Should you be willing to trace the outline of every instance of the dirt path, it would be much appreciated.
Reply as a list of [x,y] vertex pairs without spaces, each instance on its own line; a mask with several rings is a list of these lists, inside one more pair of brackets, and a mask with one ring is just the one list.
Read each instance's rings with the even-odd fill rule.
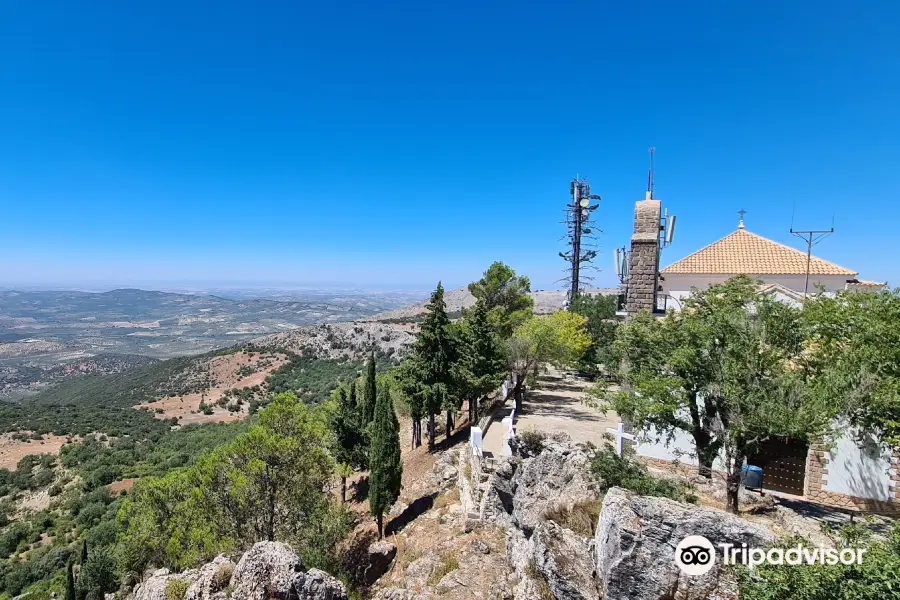
[[[615,428],[618,423],[618,416],[613,412],[603,413],[585,403],[585,390],[594,384],[590,382],[552,370],[540,378],[538,387],[526,393],[523,412],[516,417],[515,431],[538,430],[546,433],[565,432],[577,443],[590,442],[600,446],[607,428]],[[495,414],[495,420],[486,433],[483,444],[485,452],[490,452],[494,456],[499,456],[502,445],[502,418],[509,415],[513,409],[511,398],[504,407],[499,408]]]

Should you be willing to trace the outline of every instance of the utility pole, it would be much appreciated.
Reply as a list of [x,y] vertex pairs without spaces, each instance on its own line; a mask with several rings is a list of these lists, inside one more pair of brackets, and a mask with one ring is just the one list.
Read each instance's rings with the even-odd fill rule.
[[564,211],[566,217],[564,223],[567,227],[567,244],[569,248],[567,252],[558,254],[569,264],[567,279],[569,288],[566,304],[570,305],[581,290],[581,283],[592,279],[583,275],[584,271],[597,254],[592,243],[595,229],[591,216],[594,211],[598,208],[599,204],[591,204],[591,200],[601,200],[600,196],[591,194],[588,181],[577,177],[570,182],[570,192],[571,202]]
[[807,245],[807,256],[804,291],[803,300],[805,304],[807,297],[810,272],[811,258],[811,250],[813,246],[826,237],[834,232],[833,224],[829,230],[796,230],[792,227],[789,229],[791,234],[804,240]]

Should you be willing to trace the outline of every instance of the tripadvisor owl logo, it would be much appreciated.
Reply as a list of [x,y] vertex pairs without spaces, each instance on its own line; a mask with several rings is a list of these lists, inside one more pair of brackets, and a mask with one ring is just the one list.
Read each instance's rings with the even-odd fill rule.
[[[749,547],[747,543],[742,543],[739,548],[736,543],[719,543],[723,565],[743,565],[751,569],[764,564],[775,565],[789,565],[812,564],[832,565],[841,564],[848,565],[862,565],[865,548],[822,548],[800,546],[784,548],[779,547],[765,548]],[[675,562],[682,572],[690,576],[698,576],[707,573],[714,567],[716,560],[715,546],[704,536],[690,535],[681,540],[675,549]]]
[[685,537],[675,548],[675,561],[677,565],[686,575],[695,576],[703,575],[713,568],[716,559],[714,545],[706,537],[693,535]]

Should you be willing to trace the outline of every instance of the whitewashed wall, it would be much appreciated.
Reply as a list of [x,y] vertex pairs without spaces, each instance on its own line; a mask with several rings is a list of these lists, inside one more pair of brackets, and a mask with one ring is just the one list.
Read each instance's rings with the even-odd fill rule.
[[[655,431],[645,434],[638,435],[635,445],[635,451],[639,456],[670,461],[677,461],[682,464],[695,466],[699,465],[696,455],[693,439],[689,434],[680,431],[668,442],[665,437],[661,441],[656,441]],[[724,470],[725,466],[724,458],[720,455],[714,463],[714,468]]]
[[840,437],[827,455],[827,474],[823,475],[823,490],[868,499],[887,501],[893,498],[893,483],[890,476],[894,467],[891,463],[889,454],[872,445],[859,446],[854,438],[849,435]]
[[[892,499],[895,482],[890,479],[898,465],[891,463],[889,454],[860,447],[851,435],[843,435],[834,445],[828,456],[828,472],[823,477],[823,490],[864,499],[887,501]],[[699,463],[696,459],[692,436],[679,431],[670,442],[656,440],[653,434],[640,435],[635,445],[635,451],[639,456],[670,461],[677,461],[682,464],[695,466]],[[721,453],[714,463],[714,469],[725,470],[724,458]]]
[[[711,275],[670,274],[662,276],[661,284],[663,293],[680,300],[690,295],[692,288],[705,289],[711,285],[722,283],[734,276],[730,275]],[[826,292],[833,292],[844,289],[849,276],[824,276],[810,275],[809,292],[815,293],[819,284],[823,286]],[[804,289],[805,276],[771,275],[753,275],[768,284],[779,284],[785,287],[802,293]],[[672,306],[677,309],[678,303],[673,301]]]

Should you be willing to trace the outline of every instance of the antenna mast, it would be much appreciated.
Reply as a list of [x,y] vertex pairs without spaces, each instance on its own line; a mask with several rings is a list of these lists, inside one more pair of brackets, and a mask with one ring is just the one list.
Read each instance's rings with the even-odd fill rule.
[[811,250],[813,246],[826,237],[834,232],[833,222],[832,227],[828,230],[795,230],[792,225],[789,233],[805,241],[807,245],[807,257],[805,279],[804,292],[803,299],[805,304],[807,298],[811,260]]
[[591,200],[601,200],[600,196],[591,194],[589,184],[586,179],[577,177],[570,182],[570,191],[571,201],[564,211],[567,230],[567,244],[569,248],[567,252],[560,252],[559,256],[569,264],[567,281],[569,285],[567,300],[568,304],[572,303],[581,290],[582,281],[590,281],[591,277],[585,277],[582,272],[592,267],[588,265],[597,255],[595,240],[595,226],[591,217],[593,212],[600,206],[596,203],[591,205]]

